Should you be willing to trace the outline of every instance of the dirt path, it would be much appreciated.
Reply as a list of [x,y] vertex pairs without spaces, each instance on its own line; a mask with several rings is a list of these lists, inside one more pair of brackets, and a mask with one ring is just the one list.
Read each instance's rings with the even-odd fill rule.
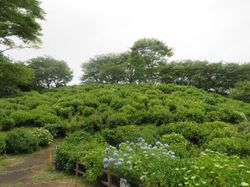
[[47,148],[47,149],[42,150],[33,154],[32,154],[24,159],[22,162],[17,163],[12,166],[8,167],[3,167],[5,168],[0,169],[0,185],[11,183],[16,183],[20,182],[25,183],[29,180],[29,178],[36,174],[36,173],[46,166],[48,162],[48,156],[50,152],[51,148]]
[[70,183],[66,181],[61,180],[59,181],[41,181],[41,183],[37,184],[31,184],[30,182],[31,178],[37,175],[39,175],[39,171],[40,172],[48,167],[49,157],[51,154],[52,149],[53,145],[48,148],[40,151],[27,156],[11,166],[7,166],[3,168],[0,168],[0,187],[7,186],[15,186],[42,187],[73,187],[78,186],[78,185]]

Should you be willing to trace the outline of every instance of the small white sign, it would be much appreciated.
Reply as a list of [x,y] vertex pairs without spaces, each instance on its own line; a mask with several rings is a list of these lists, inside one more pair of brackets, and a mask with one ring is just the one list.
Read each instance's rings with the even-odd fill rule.
[[129,186],[126,179],[122,178],[120,178],[120,187],[129,187]]

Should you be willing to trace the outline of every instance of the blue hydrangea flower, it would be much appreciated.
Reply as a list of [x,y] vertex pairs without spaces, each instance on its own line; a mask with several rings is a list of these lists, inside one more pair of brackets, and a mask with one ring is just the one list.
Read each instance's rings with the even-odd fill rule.
[[130,142],[130,146],[133,146],[134,144],[134,142]]
[[171,159],[174,160],[175,158],[174,154],[173,156],[172,154]]
[[127,157],[128,156],[125,152],[123,155],[123,157]]
[[103,161],[105,163],[106,163],[110,160],[108,158],[104,158]]
[[115,152],[113,154],[114,157],[118,156],[118,154],[119,153]]
[[123,160],[124,159],[120,158],[119,157],[118,162],[123,162]]
[[130,152],[131,152],[135,151],[131,148],[128,148],[129,153]]
[[164,144],[164,148],[167,149],[169,148],[169,145],[168,144]]
[[106,154],[110,154],[111,152],[112,151],[108,148],[106,148],[105,151]]
[[159,141],[157,141],[156,144],[157,146],[161,146],[163,144]]
[[120,162],[119,160],[116,164],[116,165],[121,166],[122,164],[121,160]]
[[138,140],[138,142],[144,142],[145,140],[141,137],[139,137]]
[[140,148],[145,151],[148,150],[148,147],[144,146]]
[[150,148],[152,148],[152,145],[150,144],[147,146]]
[[154,146],[152,149],[153,150],[157,150],[157,147]]

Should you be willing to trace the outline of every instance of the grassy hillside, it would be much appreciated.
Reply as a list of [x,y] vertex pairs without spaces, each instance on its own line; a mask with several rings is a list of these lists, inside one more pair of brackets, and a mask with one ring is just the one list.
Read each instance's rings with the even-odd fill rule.
[[[87,164],[87,180],[94,181],[102,175],[102,168],[106,167],[133,181],[151,186],[156,184],[160,186],[194,185],[198,184],[204,186],[222,186],[228,184],[238,186],[245,183],[249,184],[250,174],[249,170],[250,138],[250,104],[234,100],[215,94],[206,92],[193,87],[160,84],[156,85],[144,84],[137,85],[127,84],[122,85],[102,84],[88,84],[84,85],[52,89],[43,93],[32,92],[13,98],[0,99],[0,123],[1,127],[0,140],[0,152],[16,153],[36,151],[38,147],[49,144],[53,138],[68,136],[62,145],[58,148],[55,160],[55,168],[72,174],[74,165],[77,159]],[[196,170],[192,165],[197,165],[201,170]],[[104,152],[110,148],[108,155]],[[175,168],[171,173],[166,171]],[[128,151],[130,147],[134,152]],[[200,168],[206,168],[206,172]],[[123,158],[123,154],[128,155]]]

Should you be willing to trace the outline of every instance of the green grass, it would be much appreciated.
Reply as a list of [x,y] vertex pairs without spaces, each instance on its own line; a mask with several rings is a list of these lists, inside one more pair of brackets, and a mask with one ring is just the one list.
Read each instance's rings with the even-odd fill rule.
[[89,185],[85,182],[83,178],[74,176],[70,176],[62,172],[58,172],[54,170],[49,166],[46,168],[45,168],[31,178],[30,183],[31,184],[49,183],[65,183],[71,185],[76,185],[80,187],[89,187],[94,185]]

